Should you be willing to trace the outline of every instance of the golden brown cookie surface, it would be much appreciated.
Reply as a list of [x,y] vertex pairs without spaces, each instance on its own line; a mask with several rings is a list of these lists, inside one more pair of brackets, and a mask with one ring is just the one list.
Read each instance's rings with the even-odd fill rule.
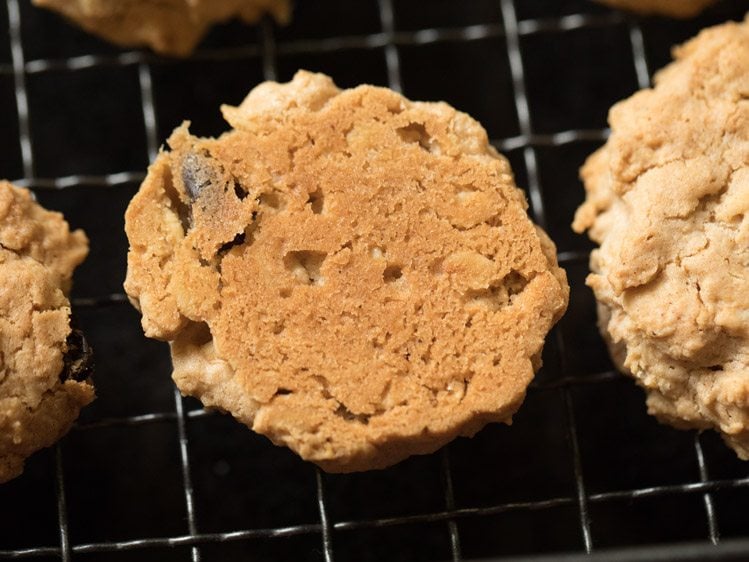
[[290,15],[290,4],[288,0],[33,0],[35,5],[55,10],[77,23],[87,31],[121,46],[147,46],[159,53],[178,56],[189,55],[203,36],[212,25],[234,18],[238,18],[248,23],[255,23],[266,13],[273,15],[278,21],[286,22]]
[[711,4],[715,3],[716,0],[595,0],[601,3],[606,4],[612,7],[633,11],[644,14],[657,14],[679,18],[686,18],[693,17],[697,15]]
[[0,483],[21,474],[24,460],[34,451],[52,444],[68,430],[81,408],[93,399],[93,387],[87,382],[89,367],[86,363],[87,347],[79,332],[71,331],[69,320],[70,308],[66,293],[70,285],[73,270],[84,258],[88,250],[87,240],[82,231],[71,232],[60,214],[46,211],[33,201],[29,192],[0,180]]
[[749,458],[749,100],[749,22],[712,27],[675,50],[676,61],[657,74],[655,89],[644,90],[613,107],[610,114],[612,134],[606,145],[591,156],[581,171],[588,197],[577,213],[573,227],[579,232],[588,229],[590,237],[601,245],[591,258],[592,275],[587,279],[601,305],[600,323],[619,363],[647,390],[649,412],[678,427],[716,428],[743,459]]
[[240,106],[222,108],[233,130],[217,139],[197,139],[182,126],[169,139],[171,150],[160,154],[126,213],[126,228],[130,242],[126,290],[142,311],[145,334],[172,342],[175,380],[182,392],[229,412],[255,430],[333,472],[385,467],[413,454],[431,452],[458,435],[471,435],[490,421],[508,421],[519,406],[534,373],[546,333],[566,308],[568,289],[564,272],[557,266],[553,244],[528,220],[524,195],[515,185],[508,163],[488,144],[485,132],[474,120],[442,103],[413,103],[389,90],[367,86],[341,91],[325,76],[301,72],[288,84],[265,83],[255,88]]

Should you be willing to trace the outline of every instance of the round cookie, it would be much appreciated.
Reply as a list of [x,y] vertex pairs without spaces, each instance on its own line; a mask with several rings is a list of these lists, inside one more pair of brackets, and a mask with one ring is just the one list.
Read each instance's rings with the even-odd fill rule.
[[36,450],[51,445],[67,431],[78,415],[80,408],[91,402],[94,396],[93,386],[87,381],[90,374],[90,351],[80,332],[70,328],[70,306],[66,294],[70,286],[73,270],[86,256],[88,249],[87,239],[82,231],[70,232],[67,224],[59,213],[47,211],[34,202],[29,191],[15,187],[4,181],[0,181],[0,483],[20,475],[25,459]]
[[36,6],[52,9],[72,20],[89,32],[121,46],[130,47],[147,46],[159,53],[176,56],[188,56],[211,26],[237,17],[248,23],[255,23],[266,13],[270,13],[280,22],[287,22],[290,16],[290,0],[32,0]]
[[324,75],[299,72],[289,84],[265,83],[254,89],[239,107],[221,108],[233,130],[214,140],[191,137],[185,125],[174,132],[126,212],[126,229],[130,243],[126,291],[142,312],[145,335],[171,341],[175,381],[183,393],[198,397],[207,406],[226,410],[253,429],[330,471],[344,472],[386,467],[412,454],[430,453],[458,435],[472,435],[490,421],[511,421],[538,366],[545,335],[566,309],[568,290],[565,273],[557,265],[553,243],[527,218],[525,197],[515,185],[508,162],[488,144],[486,133],[476,121],[443,103],[412,103],[393,91],[368,85],[341,91]]
[[643,14],[657,14],[679,18],[689,18],[697,15],[717,0],[595,0],[601,3],[617,8],[634,11]]
[[592,273],[587,280],[598,298],[602,333],[610,341],[614,358],[646,390],[649,413],[679,428],[716,428],[743,459],[749,459],[749,101],[749,21],[712,27],[674,51],[676,60],[656,76],[655,85],[612,107],[609,117],[612,133],[608,142],[588,159],[581,171],[587,194],[586,202],[578,209],[573,226],[578,233],[588,228],[590,237],[601,245],[591,256]]

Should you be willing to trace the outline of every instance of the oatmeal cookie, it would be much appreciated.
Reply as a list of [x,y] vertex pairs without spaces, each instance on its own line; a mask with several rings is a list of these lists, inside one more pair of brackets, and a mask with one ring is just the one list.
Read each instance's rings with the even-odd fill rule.
[[199,398],[206,406],[228,411],[248,426],[329,471],[344,472],[386,467],[408,456],[432,452],[458,435],[472,435],[488,422],[509,422],[539,364],[545,335],[564,312],[568,297],[567,277],[557,265],[554,244],[528,219],[524,194],[515,186],[509,163],[488,144],[486,133],[476,121],[443,103],[415,103],[388,89],[366,86],[340,91],[327,76],[300,71],[288,84],[267,82],[254,89],[239,107],[223,106],[223,113],[233,130],[216,139],[193,138],[185,124],[173,133],[126,212],[126,229],[130,244],[125,290],[142,312],[145,334],[171,343],[175,381],[183,393]]
[[656,75],[654,88],[643,90],[612,108],[609,117],[612,133],[608,142],[588,159],[581,171],[588,198],[578,210],[572,227],[579,232],[586,230],[600,246],[591,256],[592,273],[587,280],[599,301],[601,332],[609,339],[615,360],[647,391],[648,411],[678,428],[716,428],[743,459],[749,459],[749,20],[712,27],[675,50],[675,61]]
[[634,11],[643,14],[656,14],[680,18],[689,18],[697,15],[710,5],[715,3],[716,0],[595,0],[601,3],[617,8]]
[[57,11],[76,23],[89,32],[121,46],[130,47],[147,46],[159,53],[176,56],[188,56],[211,26],[237,17],[248,23],[255,23],[266,13],[272,14],[279,22],[286,23],[290,16],[290,0],[32,0],[35,5]]
[[36,450],[50,445],[66,433],[81,409],[95,397],[93,387],[87,380],[90,374],[90,352],[81,333],[70,328],[70,307],[66,294],[70,286],[73,269],[86,257],[88,249],[87,239],[82,231],[70,232],[67,224],[59,213],[46,211],[32,200],[31,193],[0,180],[0,482],[4,482],[22,473],[24,460]]

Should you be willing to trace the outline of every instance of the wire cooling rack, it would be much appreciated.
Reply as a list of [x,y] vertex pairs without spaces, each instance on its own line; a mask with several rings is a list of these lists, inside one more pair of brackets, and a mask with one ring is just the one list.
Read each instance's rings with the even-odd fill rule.
[[[573,211],[584,197],[576,173],[585,156],[606,141],[606,108],[650,82],[651,72],[669,61],[668,49],[705,26],[741,17],[747,2],[722,2],[701,18],[687,22],[633,18],[582,0],[436,0],[298,1],[293,23],[282,30],[267,20],[255,28],[229,23],[212,32],[193,57],[185,61],[162,58],[143,51],[121,51],[92,38],[23,0],[0,4],[0,50],[0,175],[33,188],[42,204],[63,211],[73,226],[85,228],[91,238],[91,256],[76,274],[73,311],[97,351],[97,398],[62,443],[29,459],[24,475],[0,488],[0,557],[46,560],[465,560],[495,558],[546,559],[657,560],[748,559],[749,470],[710,433],[700,435],[660,426],[645,413],[642,393],[627,379],[615,373],[596,330],[593,298],[584,285],[590,243],[568,231]],[[237,102],[261,79],[288,80],[299,67],[328,72],[342,87],[364,82],[390,86],[413,99],[443,99],[483,121],[495,146],[509,157],[536,219],[555,239],[572,285],[571,309],[548,339],[542,367],[513,426],[489,426],[473,439],[459,439],[435,455],[412,458],[389,470],[355,475],[326,475],[226,417],[205,411],[173,390],[167,346],[146,340],[121,289],[127,245],[122,230],[124,209],[169,130],[189,117],[197,134],[219,134],[223,129],[217,105]]]

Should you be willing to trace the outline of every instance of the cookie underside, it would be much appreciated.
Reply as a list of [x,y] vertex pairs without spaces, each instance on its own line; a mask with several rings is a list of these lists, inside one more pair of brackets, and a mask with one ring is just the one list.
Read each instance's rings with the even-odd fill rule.
[[233,130],[217,139],[198,139],[182,126],[169,138],[170,151],[161,152],[127,212],[126,227],[131,244],[126,290],[142,311],[145,334],[171,342],[175,379],[182,392],[199,397],[205,405],[228,411],[250,427],[332,472],[386,467],[412,454],[429,453],[458,435],[471,435],[489,421],[508,421],[522,401],[548,331],[565,310],[568,292],[565,274],[557,265],[553,243],[527,219],[525,199],[513,180],[509,165],[488,143],[484,130],[473,120],[444,104],[414,103],[387,89],[365,86],[340,92],[326,76],[300,72],[289,84],[266,83],[256,88],[239,107],[222,108]]

